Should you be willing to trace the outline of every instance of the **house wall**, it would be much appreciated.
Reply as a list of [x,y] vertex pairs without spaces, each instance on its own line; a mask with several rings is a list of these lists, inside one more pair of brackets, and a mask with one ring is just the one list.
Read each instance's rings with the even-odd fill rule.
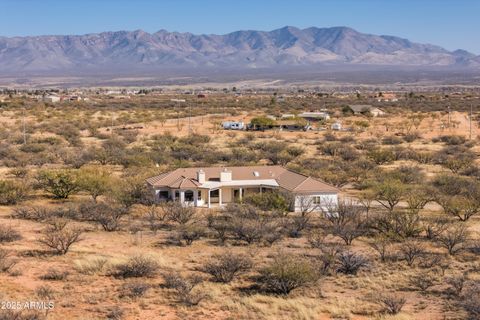
[[233,202],[233,192],[231,188],[222,188],[222,203],[228,203]]
[[[319,206],[315,211],[319,211],[323,208],[324,210],[330,206],[336,206],[338,203],[338,195],[334,193],[324,194],[326,193],[321,193],[317,194],[295,195],[295,206],[294,211],[297,212],[301,211],[302,207],[302,201],[304,205],[308,203],[312,206]],[[320,205],[315,205],[313,202],[313,198],[318,196],[320,197]]]

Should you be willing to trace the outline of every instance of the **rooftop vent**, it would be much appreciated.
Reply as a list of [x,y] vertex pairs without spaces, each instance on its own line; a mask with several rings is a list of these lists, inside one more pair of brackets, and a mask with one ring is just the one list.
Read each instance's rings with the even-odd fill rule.
[[260,175],[258,171],[254,171],[253,174],[255,177],[259,177]]

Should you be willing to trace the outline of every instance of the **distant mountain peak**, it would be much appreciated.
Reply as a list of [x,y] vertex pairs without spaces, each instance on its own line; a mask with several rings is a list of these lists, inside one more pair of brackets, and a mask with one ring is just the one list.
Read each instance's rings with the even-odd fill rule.
[[105,32],[94,34],[63,36],[58,35],[29,37],[0,37],[0,72],[5,73],[74,73],[79,71],[114,72],[122,71],[177,69],[188,70],[192,68],[230,68],[241,69],[310,66],[315,69],[324,66],[351,64],[369,66],[391,66],[454,67],[480,67],[480,57],[461,49],[451,52],[440,47],[432,45],[415,43],[405,39],[393,36],[364,34],[345,26],[322,28],[313,27],[302,29],[292,26],[285,26],[271,31],[242,30],[222,35],[211,34],[207,35],[177,32],[172,32],[162,29],[154,33],[149,33],[142,30],[128,31]]

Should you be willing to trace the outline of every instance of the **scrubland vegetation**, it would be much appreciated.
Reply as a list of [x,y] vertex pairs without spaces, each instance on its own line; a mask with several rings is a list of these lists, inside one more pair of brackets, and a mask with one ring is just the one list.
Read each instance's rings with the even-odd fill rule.
[[[0,301],[55,301],[55,309],[46,311],[1,311],[0,319],[437,319],[478,319],[480,315],[480,181],[478,114],[474,113],[472,135],[470,140],[466,103],[479,103],[467,95],[455,98],[431,94],[416,94],[396,103],[375,103],[388,113],[385,117],[353,116],[344,106],[349,103],[373,103],[362,96],[348,102],[318,95],[276,101],[274,96],[233,97],[228,95],[214,95],[202,100],[187,97],[187,103],[174,103],[165,98],[144,96],[125,101],[99,99],[88,102],[50,105],[17,98],[0,106],[0,226]],[[282,191],[246,197],[243,202],[212,210],[183,207],[175,203],[156,204],[143,179],[178,167],[259,164],[279,164],[327,182],[342,190],[339,206],[318,212],[305,205],[299,213],[288,212],[290,197]],[[303,132],[272,131],[256,132],[221,131],[221,120],[250,118],[315,109],[325,106],[335,119],[323,124],[328,129]],[[328,125],[337,120],[350,130],[333,132]],[[446,105],[453,106],[449,115]]]

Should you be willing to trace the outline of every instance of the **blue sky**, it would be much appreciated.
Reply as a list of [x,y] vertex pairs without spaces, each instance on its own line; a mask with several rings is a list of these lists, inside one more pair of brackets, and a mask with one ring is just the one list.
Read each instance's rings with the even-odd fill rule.
[[322,27],[339,26],[348,26],[366,33],[395,35],[407,38],[413,41],[437,44],[451,50],[462,48],[480,55],[480,0],[236,0],[40,0],[0,0],[1,15],[0,22],[0,36],[15,36],[57,34],[80,34],[105,31],[128,30],[142,29],[151,33],[163,29],[174,31],[201,33],[217,33],[221,34],[243,29],[270,30],[288,25],[304,28],[312,26]]

